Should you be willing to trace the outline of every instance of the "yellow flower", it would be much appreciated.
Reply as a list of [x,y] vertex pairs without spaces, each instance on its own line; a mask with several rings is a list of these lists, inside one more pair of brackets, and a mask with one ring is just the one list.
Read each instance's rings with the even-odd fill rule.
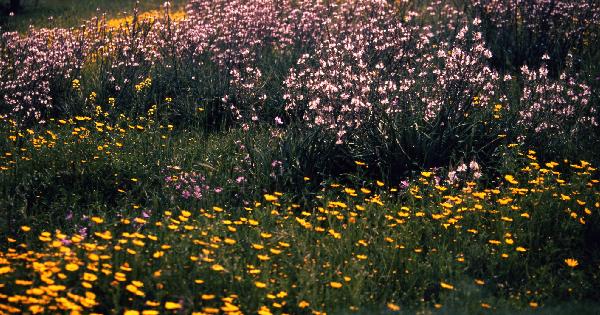
[[563,261],[570,267],[573,268],[578,267],[579,263],[576,259],[572,258],[568,258]]
[[387,306],[389,310],[394,311],[398,311],[400,310],[400,306],[397,305],[393,303],[388,303]]
[[154,252],[152,256],[153,256],[153,258],[157,259],[163,256],[164,255],[164,251],[157,251],[155,252]]
[[445,289],[452,290],[454,289],[454,286],[450,284],[444,282],[440,282],[440,286]]
[[202,300],[211,300],[215,298],[215,295],[213,294],[202,294],[201,297]]
[[122,314],[125,315],[138,315],[140,314],[139,311],[135,310],[127,310]]
[[516,251],[521,252],[526,252],[527,250],[523,247],[520,246],[516,248]]
[[473,192],[472,195],[480,199],[484,199],[486,195],[486,193],[482,192]]
[[12,271],[9,266],[3,266],[5,267],[0,267],[0,275],[2,275],[6,273],[8,273]]
[[518,184],[518,180],[517,182],[512,175],[505,175],[505,180],[514,185]]
[[513,201],[513,199],[508,197],[504,197],[506,198],[498,199],[497,202],[502,205],[506,205],[511,202]]
[[75,271],[79,269],[79,266],[78,265],[73,263],[70,263],[66,265],[65,268],[68,271]]
[[259,255],[261,254],[257,255],[258,259],[262,261],[266,261],[270,259],[271,258],[267,255]]
[[225,305],[220,309],[224,312],[229,313],[237,312],[239,309],[240,308],[230,303],[226,302],[225,301]]
[[218,264],[214,264],[211,268],[212,270],[217,271],[223,271],[225,270],[224,267]]
[[341,288],[343,286],[342,283],[333,281],[331,283],[330,281],[330,286],[333,288]]
[[44,307],[37,305],[30,305],[28,309],[30,310],[32,314],[36,314],[43,313],[44,311]]
[[540,305],[536,302],[533,302],[533,301],[529,303],[530,307],[532,308],[536,308]]
[[101,233],[99,232],[95,232],[94,235],[100,238],[105,240],[109,240],[112,239],[112,233],[110,231],[106,231]]
[[229,238],[225,238],[224,241],[226,244],[231,245],[235,244],[237,242],[233,239]]
[[264,246],[260,244],[253,244],[255,243],[251,244],[251,247],[257,250],[260,250],[264,248]]
[[28,232],[32,229],[28,226],[21,226],[21,230],[25,232]]
[[328,232],[330,235],[337,239],[341,239],[341,233],[339,233],[332,229],[331,228]]
[[278,199],[278,197],[270,194],[264,194],[264,196],[265,200],[270,202],[273,201],[277,201]]
[[91,217],[91,220],[96,223],[99,224],[103,223],[105,221],[102,218],[94,216],[95,217]]
[[571,200],[571,197],[567,195],[561,194],[561,200],[566,201]]
[[202,309],[204,313],[200,313],[203,314],[215,314],[219,313],[219,309],[211,307],[205,307]]
[[97,276],[95,274],[87,273],[87,272],[83,274],[83,280],[87,281],[91,281],[92,282],[97,280]]
[[167,302],[165,303],[165,307],[168,311],[169,310],[181,309],[182,307],[179,303],[171,302]]
[[298,303],[298,307],[302,309],[307,307],[310,306],[310,303],[306,301],[303,300]]
[[421,172],[421,175],[426,178],[428,178],[434,173],[430,172]]
[[130,284],[126,286],[126,290],[136,295],[140,296],[144,296],[144,293],[138,289],[138,287],[132,284]]
[[264,288],[266,287],[266,283],[260,282],[261,281],[257,281],[254,283],[257,288]]

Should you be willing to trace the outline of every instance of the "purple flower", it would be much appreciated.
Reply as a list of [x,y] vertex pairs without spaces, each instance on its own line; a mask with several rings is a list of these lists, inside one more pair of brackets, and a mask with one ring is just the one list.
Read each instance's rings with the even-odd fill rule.
[[68,239],[64,238],[59,241],[64,245],[67,246],[72,244],[72,241]]
[[88,228],[86,227],[82,227],[78,230],[78,234],[83,238],[86,238],[88,234]]

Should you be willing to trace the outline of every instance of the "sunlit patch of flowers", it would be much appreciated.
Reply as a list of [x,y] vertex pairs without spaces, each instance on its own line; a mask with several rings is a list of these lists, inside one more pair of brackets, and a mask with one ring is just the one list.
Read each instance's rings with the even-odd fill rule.
[[[109,19],[106,21],[107,27],[116,29],[123,27],[134,23],[134,16],[124,16],[126,17],[121,17]],[[135,19],[140,20],[148,20],[153,21],[157,19],[164,18],[164,14],[167,14],[164,10],[151,10],[142,12],[135,17]],[[168,15],[171,20],[175,21],[179,21],[185,19],[185,11],[181,10],[172,12],[168,11]]]

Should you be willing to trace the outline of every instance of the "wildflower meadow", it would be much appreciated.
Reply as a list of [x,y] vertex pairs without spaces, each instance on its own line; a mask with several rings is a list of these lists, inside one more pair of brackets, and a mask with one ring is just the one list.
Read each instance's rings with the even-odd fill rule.
[[600,2],[593,0],[459,0],[451,1],[321,0],[57,1],[22,1],[18,10],[0,1],[0,310],[0,314],[483,314],[598,314],[600,310]]

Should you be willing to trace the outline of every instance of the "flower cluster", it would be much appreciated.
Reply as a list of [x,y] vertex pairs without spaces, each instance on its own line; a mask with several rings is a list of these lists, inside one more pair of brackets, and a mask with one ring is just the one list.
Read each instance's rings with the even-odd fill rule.
[[[187,199],[191,198],[202,199],[204,194],[210,192],[210,187],[206,183],[206,177],[196,172],[181,172],[179,167],[170,167],[167,169],[176,173],[173,175],[169,175],[164,178],[167,185],[175,190],[182,198]],[[217,189],[216,191],[221,191]]]
[[0,33],[0,90],[2,97],[3,108],[1,114],[8,114],[21,120],[34,120],[39,121],[45,119],[44,115],[48,110],[52,110],[55,105],[53,95],[58,90],[69,86],[70,82],[77,76],[77,71],[81,69],[85,56],[89,51],[88,43],[85,39],[83,33],[76,30],[53,29],[32,30],[27,36],[23,37],[16,33]]
[[[93,19],[76,29],[32,29],[24,36],[14,33],[3,33],[1,42],[0,90],[4,96],[2,114],[13,116],[19,120],[42,120],[61,110],[63,92],[75,79],[79,83],[73,93],[81,92],[80,69],[96,63],[103,95],[118,94],[124,106],[133,103],[126,98],[133,98],[155,66],[178,75],[178,69],[205,69],[214,64],[226,83],[218,96],[227,115],[248,127],[249,121],[258,121],[267,104],[279,98],[280,89],[270,90],[267,85],[284,85],[283,106],[290,116],[301,118],[309,128],[322,128],[336,134],[339,143],[356,136],[355,131],[370,124],[371,129],[388,116],[405,125],[455,125],[498,102],[506,101],[507,97],[494,67],[494,57],[487,43],[490,27],[509,28],[513,16],[525,18],[524,27],[537,34],[543,31],[541,15],[548,15],[551,30],[569,24],[567,38],[576,38],[589,44],[595,40],[589,32],[600,9],[592,4],[561,0],[553,7],[549,1],[473,1],[475,15],[452,5],[436,1],[418,11],[406,4],[376,0],[335,3],[320,1],[221,1],[193,0],[187,4],[185,13],[171,14],[169,5],[165,5],[164,14],[147,18],[137,11],[119,27],[102,17]],[[523,109],[521,123],[525,124],[540,112],[553,113],[534,125],[535,130],[563,128],[575,110],[589,104],[590,89],[576,77],[563,75],[553,84],[543,64],[536,76],[529,70],[522,70],[523,86],[521,99],[527,108]],[[287,59],[288,67],[269,68],[266,56]],[[427,17],[435,17],[444,23],[430,23]],[[192,71],[189,83],[200,79]],[[594,123],[590,114],[581,121]]]
[[[537,133],[548,132],[559,134],[576,132],[582,125],[593,126],[599,126],[596,117],[596,108],[590,104],[591,94],[591,88],[575,75],[568,72],[561,73],[557,79],[552,79],[549,75],[547,66],[543,64],[537,69],[530,69],[526,66],[521,67],[524,83],[520,101],[519,124],[532,129]],[[574,126],[567,130],[566,126]]]
[[[436,121],[460,119],[474,108],[485,108],[491,100],[500,98],[496,84],[499,76],[487,63],[492,53],[487,49],[477,21],[460,25],[456,35],[450,36],[447,29],[438,29],[415,22],[398,20],[395,8],[383,1],[362,1],[355,3],[350,1],[340,5],[323,27],[330,31],[319,40],[315,52],[302,55],[284,83],[289,91],[284,95],[287,111],[294,115],[300,115],[309,127],[322,127],[336,132],[340,143],[349,131],[357,130],[369,121],[380,122],[383,116],[405,116],[429,125]],[[457,14],[446,7],[448,16]],[[419,15],[413,11],[408,17]]]

